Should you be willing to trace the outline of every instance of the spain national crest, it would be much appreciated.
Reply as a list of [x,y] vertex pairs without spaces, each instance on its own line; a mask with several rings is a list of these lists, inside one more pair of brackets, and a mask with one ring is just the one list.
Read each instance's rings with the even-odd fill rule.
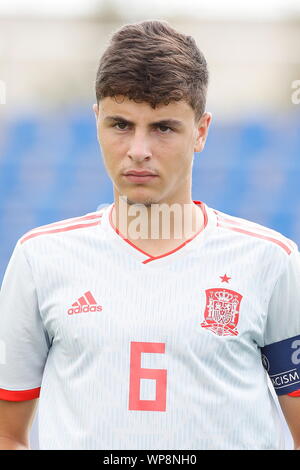
[[205,291],[206,293],[206,305],[204,315],[204,319],[205,321],[201,323],[202,328],[207,328],[217,335],[222,336],[226,336],[230,335],[234,336],[238,336],[237,326],[239,318],[239,312],[242,295],[232,290],[220,288],[213,288]]

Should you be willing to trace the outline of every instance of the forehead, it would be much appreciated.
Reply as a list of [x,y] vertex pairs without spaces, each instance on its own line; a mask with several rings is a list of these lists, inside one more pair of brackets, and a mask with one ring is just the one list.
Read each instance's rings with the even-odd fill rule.
[[152,121],[154,120],[178,118],[177,119],[185,120],[194,119],[194,111],[190,105],[184,100],[169,103],[168,105],[160,104],[153,109],[149,103],[145,102],[138,103],[123,96],[119,96],[115,97],[106,97],[99,101],[99,116],[104,119],[108,115],[116,114],[121,115],[125,118],[132,120],[147,120]]

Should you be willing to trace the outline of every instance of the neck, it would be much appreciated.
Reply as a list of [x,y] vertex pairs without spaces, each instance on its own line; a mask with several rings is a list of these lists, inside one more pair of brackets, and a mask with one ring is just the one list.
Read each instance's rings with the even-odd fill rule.
[[204,217],[201,208],[191,200],[185,203],[175,203],[171,205],[164,203],[146,205],[142,204],[129,204],[121,198],[115,201],[112,213],[112,223],[122,236],[130,240],[134,241],[150,240],[148,241],[161,240],[186,240],[190,238],[202,229],[204,224]]

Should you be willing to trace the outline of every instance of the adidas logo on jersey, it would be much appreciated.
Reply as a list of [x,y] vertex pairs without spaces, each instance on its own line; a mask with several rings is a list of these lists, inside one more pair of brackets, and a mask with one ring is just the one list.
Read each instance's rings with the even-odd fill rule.
[[102,311],[102,306],[98,305],[91,292],[89,291],[88,291],[81,297],[77,301],[72,304],[72,308],[68,309],[68,314],[71,315],[85,312],[89,312]]

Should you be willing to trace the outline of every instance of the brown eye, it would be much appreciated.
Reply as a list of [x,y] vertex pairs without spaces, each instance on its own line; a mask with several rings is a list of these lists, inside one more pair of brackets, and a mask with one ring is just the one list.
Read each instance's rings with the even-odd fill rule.
[[172,130],[170,127],[162,125],[160,125],[158,126],[161,132],[165,134]]
[[121,130],[125,130],[125,129],[127,125],[128,124],[122,121],[118,121],[120,122],[116,122],[113,127],[115,127],[117,129]]

